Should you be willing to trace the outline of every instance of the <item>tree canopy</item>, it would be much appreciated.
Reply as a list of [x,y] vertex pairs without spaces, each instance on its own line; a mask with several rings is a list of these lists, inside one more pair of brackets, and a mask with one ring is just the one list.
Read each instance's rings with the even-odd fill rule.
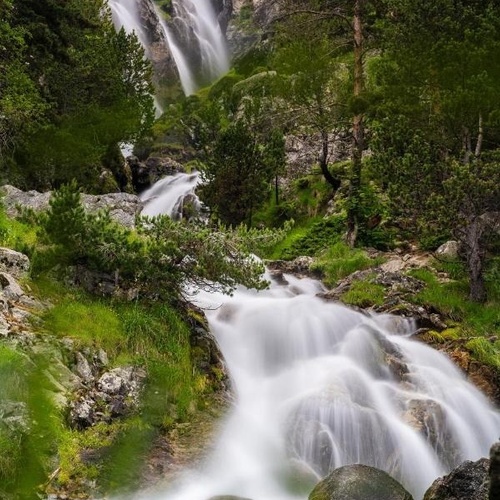
[[3,47],[0,108],[2,145],[0,161],[11,179],[17,179],[17,183],[26,187],[56,186],[75,177],[84,186],[99,176],[102,158],[111,145],[136,139],[149,128],[154,117],[150,66],[136,37],[114,29],[106,1],[94,0],[60,2],[55,0],[19,0],[14,3],[9,0],[2,4],[2,18],[0,32],[0,47]]

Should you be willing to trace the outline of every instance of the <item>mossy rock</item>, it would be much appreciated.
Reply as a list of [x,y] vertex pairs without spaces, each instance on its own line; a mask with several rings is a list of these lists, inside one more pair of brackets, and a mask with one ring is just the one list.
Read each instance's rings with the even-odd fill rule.
[[404,488],[404,487],[384,471],[371,467],[359,464],[340,467],[336,469],[316,486],[309,496],[309,500],[413,500],[413,497]]

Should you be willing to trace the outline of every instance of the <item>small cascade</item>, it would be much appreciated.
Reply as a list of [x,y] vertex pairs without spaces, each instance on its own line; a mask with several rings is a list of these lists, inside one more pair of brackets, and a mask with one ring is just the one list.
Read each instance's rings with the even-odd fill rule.
[[360,463],[386,470],[419,500],[433,481],[467,459],[476,460],[488,454],[489,448],[499,437],[500,415],[480,392],[470,384],[446,356],[423,344],[409,339],[413,324],[403,324],[389,316],[369,316],[315,296],[323,288],[317,281],[285,275],[283,279],[273,281],[269,290],[261,292],[239,289],[232,297],[199,293],[198,304],[205,307],[211,330],[216,336],[227,363],[236,397],[234,407],[223,423],[212,453],[199,470],[187,472],[171,490],[139,498],[162,500],[204,500],[225,495],[260,500],[306,500],[314,485],[331,470],[343,465]]
[[145,205],[141,215],[150,216],[154,216],[162,214],[166,214],[175,220],[182,219],[187,210],[194,215],[199,213],[202,207],[201,202],[195,194],[195,189],[200,181],[198,172],[194,172],[189,174],[183,173],[178,173],[174,175],[165,177],[150,188],[140,194],[140,198]]
[[229,70],[229,55],[225,39],[220,27],[217,17],[210,0],[172,0],[173,17],[171,23],[163,23],[167,39],[178,69],[183,89],[186,95],[190,95],[203,85],[211,82]]

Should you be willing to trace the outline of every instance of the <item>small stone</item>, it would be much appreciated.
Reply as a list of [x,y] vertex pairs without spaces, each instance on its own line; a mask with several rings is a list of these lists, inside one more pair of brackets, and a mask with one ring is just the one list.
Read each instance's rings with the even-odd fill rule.
[[92,373],[92,370],[88,361],[81,352],[76,352],[76,365],[75,369],[77,373],[82,379],[85,382],[90,382],[94,380],[94,377]]

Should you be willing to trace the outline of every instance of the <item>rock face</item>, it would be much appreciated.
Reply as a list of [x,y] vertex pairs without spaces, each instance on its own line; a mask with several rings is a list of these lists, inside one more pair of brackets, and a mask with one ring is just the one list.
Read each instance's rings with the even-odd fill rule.
[[0,247],[0,270],[9,274],[15,278],[20,278],[27,274],[29,270],[30,262],[27,256],[19,252],[6,248]]
[[[139,215],[143,207],[142,203],[138,197],[134,195],[126,193],[110,193],[103,195],[82,195],[82,202],[86,210],[92,213],[105,209],[109,210],[112,218],[117,222],[127,227],[134,227],[136,216]],[[37,212],[45,210],[49,207],[49,201],[51,196],[51,192],[42,193],[35,191],[31,191],[25,192],[13,186],[6,185],[0,188],[0,192],[4,195],[3,200],[7,215],[14,217],[19,215],[19,207],[27,209],[31,209]]]
[[489,473],[490,479],[489,500],[495,500],[500,499],[500,442],[494,444],[491,448],[490,453],[490,460]]
[[77,352],[75,370],[80,376],[85,385],[78,391],[76,398],[70,404],[70,425],[75,428],[82,429],[92,426],[99,422],[109,422],[114,418],[126,415],[138,407],[140,394],[147,375],[143,369],[130,366],[120,367],[107,371],[101,356],[94,356],[91,364],[82,353]]
[[360,464],[341,467],[335,470],[318,484],[313,490],[309,496],[309,500],[413,500],[411,495],[394,479],[384,471]]
[[184,172],[184,167],[179,163],[171,158],[157,157],[149,157],[145,162],[141,162],[136,156],[128,156],[127,162],[132,172],[132,183],[137,192],[140,192],[154,184],[165,176],[173,175],[180,172]]
[[[488,500],[489,480],[488,474],[489,470],[489,459],[483,458],[475,462],[467,461],[463,463],[446,476],[436,479],[432,485],[426,492],[424,496],[424,500]],[[500,498],[498,497],[489,497],[492,498]]]

